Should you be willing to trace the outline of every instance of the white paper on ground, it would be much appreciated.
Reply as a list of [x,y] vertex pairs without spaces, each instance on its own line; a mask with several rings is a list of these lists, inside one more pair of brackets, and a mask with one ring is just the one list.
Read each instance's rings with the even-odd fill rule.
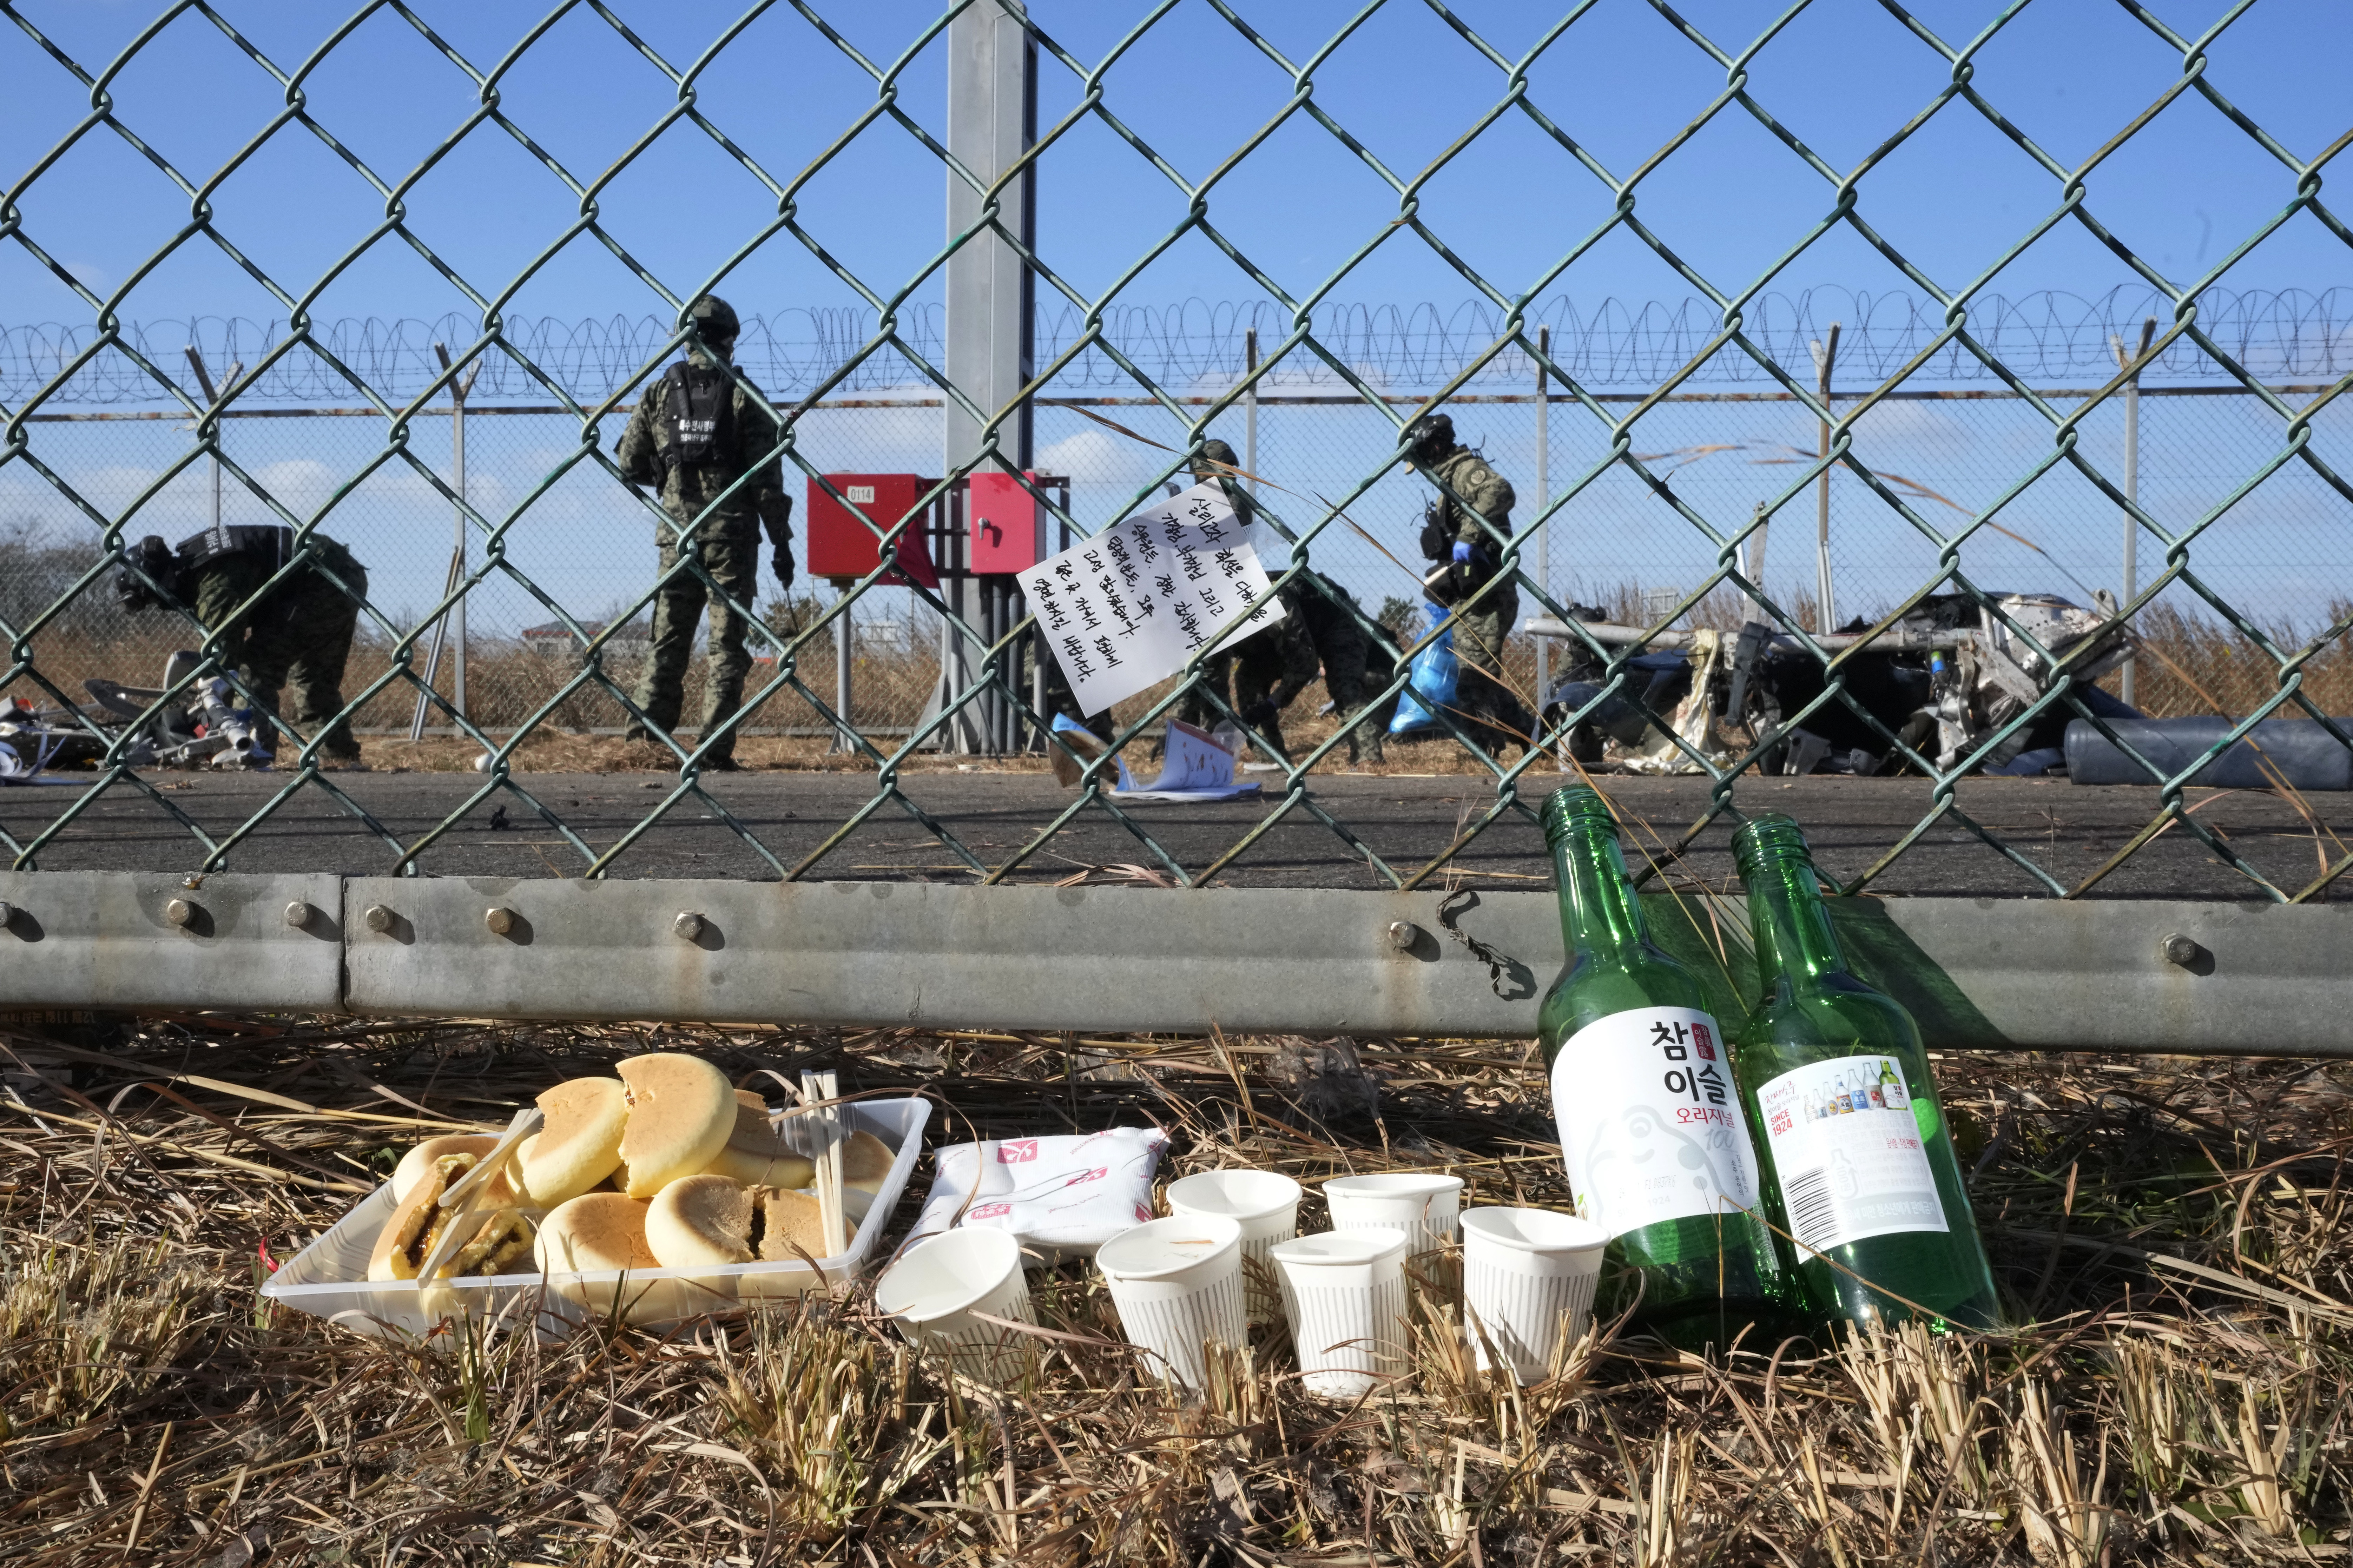
[[1261,563],[1261,547],[1278,542],[1271,527],[1241,525],[1219,486],[1208,481],[1100,532],[1030,569],[1021,584],[1082,712],[1091,716],[1176,674],[1194,653],[1244,622],[1249,626],[1222,639],[1223,647],[1275,623],[1285,614]]
[[1151,783],[1141,785],[1128,770],[1124,755],[1117,760],[1119,783],[1113,795],[1122,800],[1214,801],[1257,794],[1261,786],[1257,783],[1237,784],[1234,777],[1235,757],[1204,730],[1173,718],[1166,724],[1162,773]]
[[1062,1255],[1092,1255],[1103,1242],[1154,1217],[1152,1187],[1166,1134],[1155,1129],[1116,1128],[1092,1134],[1008,1139],[945,1146],[935,1151],[934,1182],[911,1235],[917,1237],[945,1231],[957,1225],[1002,1228],[1051,1261]]

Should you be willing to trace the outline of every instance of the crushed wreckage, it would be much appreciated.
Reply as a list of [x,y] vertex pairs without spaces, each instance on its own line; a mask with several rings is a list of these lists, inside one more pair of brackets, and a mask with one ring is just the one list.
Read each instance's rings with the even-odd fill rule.
[[232,706],[237,695],[227,680],[217,676],[185,688],[168,702],[163,700],[198,664],[198,654],[185,651],[173,654],[159,688],[132,687],[98,677],[83,681],[90,704],[43,706],[20,697],[0,709],[0,781],[27,781],[50,771],[84,770],[103,765],[110,752],[128,735],[118,760],[132,768],[242,770],[269,768],[274,760],[264,732],[248,709]]
[[[1651,773],[1699,773],[1694,751],[1724,767],[1757,745],[1757,765],[1767,773],[1895,773],[1912,765],[1906,749],[1946,771],[1975,754],[1981,771],[2025,776],[2064,767],[2064,734],[2077,710],[2056,702],[1989,746],[1986,743],[2043,696],[2052,679],[2050,656],[2075,660],[2067,672],[2074,697],[2103,718],[2137,719],[2142,715],[2094,683],[2132,655],[2132,634],[2104,607],[2088,609],[2051,594],[1993,595],[1999,616],[1966,595],[1931,595],[1876,629],[1859,619],[1836,633],[1804,638],[1751,619],[1738,630],[1656,629],[1610,624],[1600,612],[1576,605],[1577,630],[1552,617],[1531,617],[1524,629],[1567,649],[1564,666],[1544,699],[1544,722],[1551,730],[1589,707],[1570,734],[1569,752],[1582,765]],[[1830,692],[1830,660],[1839,660],[1837,692]],[[2074,652],[2088,641],[2099,645],[2087,656]]]

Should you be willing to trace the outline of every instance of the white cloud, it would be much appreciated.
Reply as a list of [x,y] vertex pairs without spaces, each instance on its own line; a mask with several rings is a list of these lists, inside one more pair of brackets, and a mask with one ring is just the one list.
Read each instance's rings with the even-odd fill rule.
[[1039,470],[1069,476],[1078,485],[1136,488],[1167,461],[1169,455],[1101,428],[1090,428],[1052,442],[1036,454]]

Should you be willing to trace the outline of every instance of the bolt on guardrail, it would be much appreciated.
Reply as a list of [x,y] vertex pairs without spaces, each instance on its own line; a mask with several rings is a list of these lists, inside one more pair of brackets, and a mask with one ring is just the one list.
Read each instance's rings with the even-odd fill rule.
[[[2130,12],[2179,68],[2099,145],[2073,162],[2037,140],[2003,102],[1988,51],[2031,1],[2004,7],[1976,37],[1946,37],[1889,0],[1905,47],[1934,62],[1940,85],[1852,167],[1837,166],[1777,116],[1752,70],[1810,6],[1802,0],[1745,40],[1714,37],[1656,0],[1672,47],[1721,76],[1687,123],[1639,160],[1606,160],[1530,73],[1580,46],[1590,5],[1569,5],[1516,54],[1436,0],[1426,7],[1464,66],[1486,79],[1484,104],[1432,161],[1392,165],[1333,105],[1360,16],[1310,48],[1285,47],[1229,0],[1210,0],[1219,25],[1284,89],[1271,117],[1205,172],[1181,170],[1123,107],[1113,69],[1173,7],[1084,58],[1016,0],[962,0],[914,27],[888,59],[854,43],[812,0],[794,0],[810,46],[873,84],[871,97],[791,174],[748,151],[700,90],[708,69],[768,7],[744,16],[689,65],[600,5],[580,14],[660,78],[670,102],[599,174],[571,165],[501,94],[553,21],[486,65],[403,8],[383,14],[461,75],[476,106],[405,172],[377,165],[337,136],[321,67],[385,48],[367,6],[291,67],[211,10],[176,5],[109,62],[79,61],[16,5],[0,1],[41,70],[61,74],[88,104],[0,195],[0,239],[72,290],[93,314],[53,372],[1,414],[0,472],[67,507],[99,535],[52,598],[0,612],[12,655],[6,682],[40,710],[27,768],[79,761],[91,784],[32,830],[1,832],[15,865],[35,867],[121,795],[144,799],[190,837],[190,868],[206,872],[262,855],[255,835],[297,800],[322,799],[361,822],[403,874],[495,803],[543,821],[586,877],[626,860],[659,823],[705,813],[739,837],[775,876],[822,879],[883,814],[900,814],[984,883],[1047,865],[1056,836],[1084,816],[1134,837],[1144,875],[1204,884],[1303,818],[1328,833],[1333,855],[1412,890],[1504,820],[1533,821],[1527,793],[1538,765],[1589,767],[1604,760],[1709,780],[1699,818],[1658,846],[1667,865],[1712,825],[1739,814],[1744,780],[1826,758],[1915,775],[1927,786],[1918,819],[1885,856],[1842,884],[1859,893],[1940,824],[1965,831],[2054,896],[2088,892],[2159,834],[2178,831],[2280,902],[2320,898],[2353,862],[2340,842],[2306,881],[2263,868],[2193,810],[2208,766],[2249,743],[2266,759],[2275,718],[2353,743],[2315,695],[2341,658],[2353,606],[2299,637],[2237,606],[2199,564],[2226,515],[2284,474],[2333,505],[2353,500],[2315,433],[2353,375],[2311,384],[2265,377],[2203,311],[2218,286],[2256,245],[2304,217],[2353,243],[2321,195],[2324,169],[2353,132],[2300,154],[2224,93],[2210,52],[2257,0],[2184,36],[2144,8]],[[1204,650],[1175,679],[1092,721],[1102,745],[1071,740],[1077,712],[1016,573],[977,544],[982,491],[1019,500],[1049,531],[1089,537],[1197,476],[1223,486],[1289,543],[1274,588],[1311,626],[1335,722],[1288,744],[1268,694],[1293,695],[1271,636]],[[2203,134],[2239,139],[2280,183],[2276,210],[2188,278],[2171,277],[2094,210],[2090,180],[2177,100],[2213,110]],[[1976,316],[1992,279],[2062,228],[2090,236],[2164,308],[2096,385],[2053,392],[2008,362]],[[1875,183],[1911,177],[1887,166],[1957,120],[1989,131],[2050,180],[2051,204],[1973,277],[1935,275],[1873,223],[1861,201]],[[2038,753],[2073,722],[2141,766],[2158,786],[2156,812],[2104,868],[2063,883],[2017,837],[1963,810],[1959,781]],[[1800,234],[1761,271],[1710,278],[1669,242],[1641,202],[1657,177],[1712,127],[1746,121],[1820,184]],[[1606,216],[1533,273],[1505,281],[1483,274],[1424,207],[1456,161],[1503,146],[1499,127],[1556,151],[1607,202]],[[1605,242],[1639,247],[1706,302],[1699,342],[1631,395],[1604,388],[1535,303]],[[1377,739],[1401,708],[1482,778],[1490,795],[1440,854],[1393,865],[1308,784],[1312,771]],[[1116,752],[1147,746],[1169,719],[1230,723],[1273,784],[1266,811],[1227,846],[1187,864],[1118,797]],[[517,272],[477,279],[436,249],[406,195],[438,163],[476,138],[509,141],[575,212]],[[1342,283],[1385,249],[1417,247],[1487,313],[1493,334],[1453,353],[1410,395],[1365,374],[1325,310]],[[381,205],[383,216],[316,278],[278,279],[232,233],[215,196],[269,146],[309,138]],[[801,209],[820,174],[863,136],[909,138],[945,175],[949,237],[904,278],[869,277]],[[1240,237],[1247,196],[1227,195],[1237,170],[1294,155],[1282,138],[1316,137],[1394,198],[1390,211],[1326,277],[1285,279]],[[666,134],[694,136],[765,193],[709,275],[669,277],[600,215],[599,198]],[[265,75],[284,106],[210,173],[175,161],[170,137],[139,130],[126,69],[178,27],[210,25]],[[792,395],[763,391],[726,353],[738,330],[696,305],[765,247],[810,258],[869,314]],[[77,148],[114,141],[171,183],[189,217],[132,278],[103,294],[61,259],[38,208]],[[1895,363],[1841,358],[1833,321],[1811,364],[1764,327],[1767,290],[1832,236],[1860,242],[1929,303],[1917,349]],[[1208,247],[1273,304],[1251,318],[1240,374],[1179,385],[1112,328],[1152,260],[1181,244]],[[874,789],[815,848],[782,854],[706,785],[741,740],[787,711],[871,769]],[[1969,506],[1889,468],[1876,453],[1886,411],[1929,394],[1927,367],[1967,365],[2037,425],[2036,447]],[[406,247],[467,296],[472,342],[451,342],[419,385],[371,380],[359,354],[311,319],[320,291],[369,256]],[[563,374],[507,304],[566,245],[593,242],[659,300],[665,329],[625,374],[589,384]],[[1182,213],[1103,292],[1092,294],[1040,237],[1038,206],[1059,198],[1038,172],[1082,137],[1106,136]],[[122,319],[138,280],[180,254],[217,250],[274,299],[287,329],[219,381],[189,349],[193,391]],[[2189,363],[2267,420],[2242,468],[2192,507],[2162,517],[2141,501],[2137,417],[2152,365]],[[596,707],[650,737],[675,781],[641,819],[594,844],[520,764],[518,751]],[[482,752],[480,782],[421,835],[392,832],[333,768],[365,710],[405,706]],[[2089,604],[2002,592],[1964,567],[1964,552],[1996,537],[2058,563],[2032,537],[2022,498],[2051,476],[2073,476],[2125,520],[2123,566]],[[1670,604],[1641,606],[1638,625],[1576,605],[1551,570],[1553,537],[1610,496],[1672,521],[1697,553]],[[232,420],[297,362],[382,424],[384,436],[322,498],[274,489],[269,471],[241,456]],[[661,543],[660,564],[593,617],[533,574],[526,525],[572,490],[626,492]],[[925,752],[1050,754],[1078,775],[1076,793],[1019,843],[982,850],[904,787]],[[1733,445],[1780,467],[1749,500],[1721,505],[1685,468],[1727,444],[1647,449],[1713,369],[1735,362],[1801,417],[1806,444]],[[470,405],[477,377],[529,388],[570,443],[517,496],[445,477],[412,447],[424,419],[495,411]],[[106,498],[51,454],[80,377],[144,385],[195,439],[130,495]],[[459,524],[441,588],[421,615],[396,614],[331,531],[379,476],[414,485]],[[206,467],[240,507],[287,530],[284,549],[191,596],[134,536],[179,477]],[[617,426],[665,405],[664,367],[681,353],[731,381],[740,472],[649,491]],[[889,501],[824,458],[817,435],[845,393],[897,380],[937,406],[938,472]],[[195,655],[153,688],[68,690],[70,636],[116,581],[164,607]],[[533,606],[571,655],[494,727],[464,691],[466,607],[493,597]],[[158,753],[218,746],[240,709],[260,716],[245,746],[279,737],[278,787],[248,817],[218,834],[153,776]],[[1261,415],[1307,373],[1368,423],[1346,483],[1293,486],[1259,452]],[[879,724],[860,714],[850,674],[860,603],[920,605],[938,647],[920,710]],[[780,614],[762,614],[754,520],[772,524],[788,491],[846,520],[855,558]],[[1541,454],[1523,499],[1423,422],[1476,406],[1491,379],[1531,374]],[[1833,548],[1833,489],[1929,563],[1878,615],[1836,628],[1831,604],[1858,597]],[[2237,640],[2265,680],[2226,705],[2168,663],[2151,624],[2187,605]],[[2185,755],[2164,754],[2131,728],[2100,683],[2119,669],[2145,686],[2164,675],[2229,721]],[[1117,439],[1132,471],[1082,495],[1043,468],[1035,429],[1043,411]],[[1350,515],[1412,458],[1437,524],[1421,565]],[[1314,565],[1368,544],[1432,594],[1428,612],[1367,607]],[[682,729],[678,663],[706,605],[713,609],[712,687],[699,730]],[[944,141],[909,104],[911,62],[944,49],[951,58]],[[1771,525],[1811,512],[1810,584],[1767,575]],[[2087,431],[2122,418],[2129,454],[2116,472],[2087,450]],[[1113,415],[1056,393],[1083,382],[1140,405]],[[345,691],[333,647],[365,638],[374,654]],[[1417,684],[1424,655],[1449,647],[1458,684]],[[1246,430],[1243,457],[1211,458],[1214,427]],[[1509,639],[1545,640],[1533,688]],[[944,325],[929,331],[918,295],[943,286]],[[174,715],[204,706],[209,734],[173,728]],[[1655,655],[1679,650],[1681,682],[1657,680]],[[774,669],[739,696],[755,654]]]

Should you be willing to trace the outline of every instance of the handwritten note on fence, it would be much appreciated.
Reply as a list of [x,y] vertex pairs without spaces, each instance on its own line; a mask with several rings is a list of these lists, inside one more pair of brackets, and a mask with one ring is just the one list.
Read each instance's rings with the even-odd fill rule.
[[1221,489],[1213,482],[1196,486],[1031,568],[1021,579],[1033,610],[1083,713],[1092,715],[1176,674],[1191,656],[1240,621],[1251,625],[1221,640],[1225,647],[1282,619],[1284,608],[1271,594],[1256,542],[1272,531],[1241,525]]

